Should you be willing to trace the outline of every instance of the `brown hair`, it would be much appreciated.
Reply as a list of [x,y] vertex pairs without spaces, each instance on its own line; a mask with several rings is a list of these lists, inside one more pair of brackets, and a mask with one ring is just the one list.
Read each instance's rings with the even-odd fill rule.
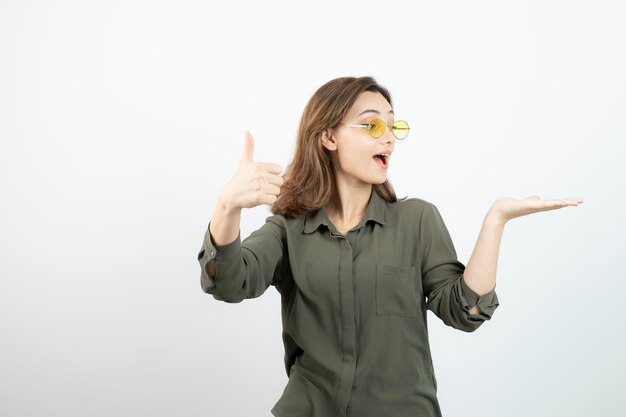
[[[338,125],[348,113],[360,94],[365,91],[380,92],[391,105],[391,96],[388,90],[377,83],[373,77],[343,77],[331,80],[319,88],[310,99],[303,112],[298,132],[295,155],[292,161],[286,168],[281,192],[271,208],[271,213],[293,218],[298,218],[310,211],[319,209],[327,204],[334,193],[335,185],[335,174],[330,151],[322,145],[321,138],[324,130]],[[372,189],[389,202],[399,201],[391,184],[388,180],[381,184],[374,184]]]

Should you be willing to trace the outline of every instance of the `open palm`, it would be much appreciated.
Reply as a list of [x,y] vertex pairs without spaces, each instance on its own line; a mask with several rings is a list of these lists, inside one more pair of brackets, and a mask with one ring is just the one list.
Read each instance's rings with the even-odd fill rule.
[[506,197],[500,198],[495,201],[490,210],[495,217],[500,221],[504,223],[511,219],[542,211],[546,211],[553,210],[572,205],[576,206],[583,203],[583,199],[575,197],[560,199],[542,200],[538,195],[533,195],[522,199],[517,199]]

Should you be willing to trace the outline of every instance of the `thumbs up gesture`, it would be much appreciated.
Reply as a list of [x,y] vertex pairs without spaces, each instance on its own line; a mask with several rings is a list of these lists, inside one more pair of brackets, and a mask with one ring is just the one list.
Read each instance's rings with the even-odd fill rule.
[[229,209],[234,209],[251,208],[259,205],[266,204],[270,205],[275,202],[279,193],[284,180],[280,175],[282,169],[279,165],[272,163],[268,163],[254,162],[253,154],[254,152],[254,141],[250,132],[245,132],[245,142],[243,154],[237,170],[232,179],[222,188],[219,198],[222,204]]

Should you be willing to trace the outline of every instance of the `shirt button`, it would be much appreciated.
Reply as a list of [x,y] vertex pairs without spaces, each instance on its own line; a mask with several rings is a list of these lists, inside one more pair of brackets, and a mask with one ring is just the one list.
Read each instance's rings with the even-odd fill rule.
[[215,256],[215,251],[210,251],[210,255],[211,257]]

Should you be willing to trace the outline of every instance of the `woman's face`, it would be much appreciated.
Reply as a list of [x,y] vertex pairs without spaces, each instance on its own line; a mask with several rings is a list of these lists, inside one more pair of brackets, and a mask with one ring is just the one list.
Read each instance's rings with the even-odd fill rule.
[[[361,93],[349,112],[337,127],[329,130],[329,135],[324,135],[322,141],[325,147],[331,151],[338,177],[345,177],[349,180],[354,179],[371,184],[381,184],[387,180],[387,171],[390,159],[395,146],[395,138],[388,127],[378,139],[373,138],[366,129],[346,126],[347,125],[367,125],[372,119],[380,119],[384,121],[391,127],[394,122],[394,116],[391,106],[381,93],[366,91]],[[377,154],[385,154],[389,156],[381,158]]]

